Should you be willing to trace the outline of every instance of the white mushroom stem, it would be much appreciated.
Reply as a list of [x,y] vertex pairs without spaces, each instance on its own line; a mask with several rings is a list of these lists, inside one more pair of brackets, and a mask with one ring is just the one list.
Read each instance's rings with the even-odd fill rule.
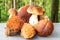
[[29,23],[34,26],[34,25],[38,23],[38,19],[37,15],[31,15],[30,20],[29,18]]

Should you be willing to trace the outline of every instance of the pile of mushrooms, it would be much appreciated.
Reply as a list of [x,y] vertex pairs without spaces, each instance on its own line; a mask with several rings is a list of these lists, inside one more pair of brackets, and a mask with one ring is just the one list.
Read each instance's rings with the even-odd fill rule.
[[[27,5],[20,8],[17,12],[16,9],[13,8],[9,10],[10,15],[6,25],[7,25],[6,29],[8,29],[8,30],[11,29],[11,30],[6,32],[6,35],[11,35],[11,32],[10,31],[13,30],[12,32],[13,32],[12,35],[13,33],[16,33],[16,34],[19,33],[22,37],[24,37],[24,38],[31,38],[34,37],[37,33],[39,36],[44,36],[45,37],[45,36],[49,36],[50,34],[52,34],[53,30],[54,30],[54,26],[53,26],[53,23],[50,21],[50,19],[48,18],[48,16],[45,15],[44,12],[46,11],[42,7],[39,7],[39,6],[32,6],[32,5]],[[15,19],[15,16],[19,16]],[[17,32],[14,32],[15,30],[17,30]],[[16,27],[12,28],[15,25]],[[14,21],[11,21],[11,20],[14,20]],[[17,29],[14,29],[14,28],[17,28]],[[9,23],[11,23],[10,25]],[[16,26],[15,24],[17,24]],[[9,29],[8,27],[10,27]],[[20,19],[18,20],[18,19]],[[14,17],[14,18],[13,17]],[[17,23],[16,23],[17,22]],[[10,33],[10,34],[9,34]],[[33,36],[32,36],[33,35]]]

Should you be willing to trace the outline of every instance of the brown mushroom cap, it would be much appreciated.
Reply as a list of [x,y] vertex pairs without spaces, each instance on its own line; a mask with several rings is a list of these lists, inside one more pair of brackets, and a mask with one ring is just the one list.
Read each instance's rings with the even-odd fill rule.
[[43,15],[44,9],[42,7],[36,6],[29,6],[29,8],[27,10],[28,13],[33,14],[39,15]]
[[28,9],[29,5],[26,5],[22,7],[18,10],[18,14],[17,15],[23,19],[25,23],[26,21],[28,24],[29,20],[30,16],[32,15],[27,12],[27,7]]
[[[22,26],[23,26],[24,22],[19,16],[14,16],[9,19],[8,20],[6,26],[6,30],[7,28],[6,32],[8,33],[5,34],[10,35],[14,35],[21,30]],[[7,30],[8,30],[9,31],[7,31]]]
[[53,23],[49,20],[43,19],[45,20],[40,20],[38,24],[34,26],[36,27],[35,28],[39,36],[47,36],[51,35],[54,29]]
[[30,38],[34,37],[36,33],[35,34],[35,30],[33,26],[28,23],[24,23],[24,24],[21,30],[21,36],[25,38]]
[[17,12],[15,8],[10,8],[8,12],[11,14],[17,14]]

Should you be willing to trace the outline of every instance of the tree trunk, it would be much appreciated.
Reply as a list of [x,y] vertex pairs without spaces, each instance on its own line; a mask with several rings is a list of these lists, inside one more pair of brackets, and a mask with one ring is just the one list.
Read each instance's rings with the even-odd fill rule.
[[14,8],[16,8],[15,4],[16,0],[13,0],[14,6]]
[[29,0],[29,5],[34,5],[34,0]]
[[14,1],[12,0],[12,8],[14,8]]
[[59,4],[59,0],[53,0],[52,6],[51,17],[52,22],[58,22],[58,12]]
[[46,1],[47,0],[43,0],[43,1],[42,5],[44,9]]

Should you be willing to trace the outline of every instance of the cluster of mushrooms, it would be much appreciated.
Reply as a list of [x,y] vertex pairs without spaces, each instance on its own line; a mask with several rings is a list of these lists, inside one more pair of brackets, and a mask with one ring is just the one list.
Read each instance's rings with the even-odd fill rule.
[[8,36],[17,35],[18,34],[24,38],[33,38],[36,34],[40,36],[46,37],[52,34],[52,33],[54,29],[53,23],[49,20],[49,19],[44,13],[45,11],[42,7],[30,5],[26,5],[22,7],[18,10],[17,12],[15,8],[8,9],[10,10],[8,11],[10,14],[9,18],[6,25],[5,34]]

